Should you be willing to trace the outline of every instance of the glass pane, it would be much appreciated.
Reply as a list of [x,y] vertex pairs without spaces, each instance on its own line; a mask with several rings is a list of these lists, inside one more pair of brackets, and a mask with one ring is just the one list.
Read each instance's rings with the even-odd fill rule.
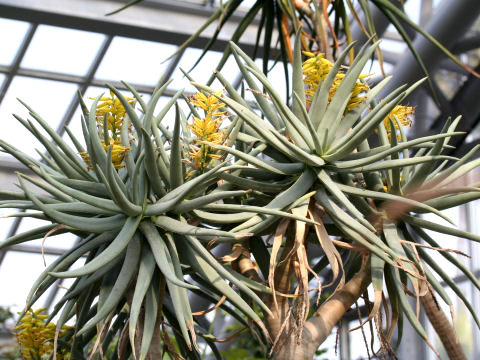
[[6,19],[0,19],[0,32],[3,36],[0,36],[0,64],[5,65],[10,65],[14,59],[18,49],[21,44],[26,32],[29,27],[29,23],[21,21]]
[[[185,77],[180,69],[181,68],[185,71],[189,71],[201,55],[203,50],[191,48],[187,48],[187,49],[182,57],[178,67],[174,71],[173,76],[174,80],[169,87],[176,90],[184,88],[188,91],[197,91],[193,86],[189,84],[189,80]],[[188,74],[193,78],[193,80],[201,84],[206,84],[206,83],[216,68],[223,54],[219,52],[209,51],[202,59],[198,65]],[[230,56],[228,60],[221,70],[222,75],[231,83],[235,80],[240,71],[239,71],[233,56]],[[224,87],[217,81],[211,86],[215,89],[221,89]]]
[[3,84],[4,80],[6,76],[5,74],[0,73],[0,88]]
[[[27,242],[27,244],[34,246],[35,245],[41,247],[43,242],[44,248],[59,249],[70,249],[76,240],[77,238],[75,235],[66,233],[65,234],[55,233],[55,232],[48,236],[44,241],[42,238],[33,240]],[[51,224],[51,222],[37,219],[33,218],[24,218],[21,222],[18,229],[17,233],[21,233],[43,226]]]
[[[273,61],[269,61],[269,68],[271,69],[268,73],[268,79],[273,86],[273,87],[283,100],[286,102],[286,94],[287,88],[285,78],[285,72],[284,68],[283,63],[279,62],[276,63],[272,69]],[[289,83],[290,88],[289,92],[291,96],[292,72],[291,65],[287,64]]]
[[13,224],[14,220],[14,218],[12,218],[4,217],[15,212],[15,210],[6,208],[2,208],[1,210],[0,208],[0,233],[1,231],[0,241],[2,241],[7,238],[8,233],[12,224]]
[[383,51],[387,51],[400,56],[404,53],[405,53],[406,45],[404,42],[397,40],[387,39],[383,38],[380,47]]
[[[269,81],[282,100],[285,101],[286,95],[286,89],[285,73],[283,63],[279,61],[277,62],[270,60],[268,62],[268,69],[269,71],[267,77]],[[248,101],[256,101],[254,95],[250,89],[246,81],[244,81],[245,89],[245,99]],[[256,66],[263,72],[263,60],[258,58],[255,61]],[[289,84],[291,90],[291,80],[292,72],[291,65],[287,64]],[[263,84],[259,81],[252,75],[258,89],[261,91],[263,90]]]
[[42,70],[73,74],[76,75],[85,75],[101,45],[105,36],[101,34],[83,31],[50,26],[44,25],[40,25],[36,32],[21,64],[21,67]]
[[480,137],[480,123],[477,123],[473,128],[468,134],[465,140],[466,143],[470,143],[475,141],[479,139]]
[[[243,11],[247,11],[249,9],[258,2],[256,1],[258,0],[243,0],[241,3],[240,7]],[[220,0],[215,0],[215,6],[219,6],[218,7],[222,5],[222,1]]]
[[[373,79],[377,77],[383,79],[380,63],[377,59],[373,61],[369,60],[365,66],[364,67],[361,73],[364,74],[370,75],[369,77],[365,78],[365,81],[372,87],[374,87],[374,83]],[[385,72],[385,74],[391,74],[394,68],[394,65],[385,61],[383,61],[383,68]]]
[[[85,147],[85,143],[83,135],[81,120],[81,110],[79,105],[77,108],[69,122],[68,125],[69,130],[73,133],[77,140]],[[86,92],[84,96],[84,100],[88,108],[94,100],[90,100],[96,97],[103,93],[106,95],[108,93],[108,89],[103,88],[99,87],[89,87]],[[63,138],[76,152],[76,149],[66,131],[63,136]]]
[[405,5],[405,12],[411,20],[418,24],[420,23],[420,13],[421,1],[416,1],[418,2],[406,2]]
[[172,45],[126,38],[122,37],[115,37],[102,62],[95,76],[97,78],[104,80],[113,80],[118,81],[123,80],[135,84],[156,85],[169,63],[162,63],[167,57],[175,51],[176,47]]
[[[0,279],[3,289],[8,289],[8,291],[2,291],[2,295],[0,298],[0,306],[9,306],[12,312],[16,313],[23,310],[25,304],[25,300],[31,286],[41,272],[44,270],[45,266],[41,254],[26,253],[13,251],[8,251],[0,267]],[[35,309],[42,307],[48,292],[41,296],[37,303],[32,307]],[[49,255],[45,255],[45,259],[47,266],[57,257]]]
[[[161,122],[165,127],[173,131],[175,123],[175,104],[173,104]],[[155,115],[158,115],[159,112],[163,110],[171,98],[169,97],[160,97],[154,112]],[[191,120],[192,122],[191,117],[188,117],[190,113],[189,107],[183,99],[176,100],[180,107],[187,118],[187,119],[190,124]]]
[[336,340],[336,335],[333,331],[322,344],[317,351],[321,351],[321,355],[315,356],[314,359],[316,360],[331,359],[335,359],[337,358],[336,354],[338,350],[335,348]]
[[36,158],[40,158],[35,151],[35,147],[43,151],[43,146],[17,121],[13,118],[12,114],[19,114],[22,118],[27,119],[28,113],[24,106],[19,103],[16,98],[20,98],[31,107],[39,114],[55,129],[58,125],[64,114],[66,108],[70,102],[77,88],[75,84],[39,79],[16,76],[13,80],[0,107],[0,118],[8,125],[3,127],[1,138],[28,154]]

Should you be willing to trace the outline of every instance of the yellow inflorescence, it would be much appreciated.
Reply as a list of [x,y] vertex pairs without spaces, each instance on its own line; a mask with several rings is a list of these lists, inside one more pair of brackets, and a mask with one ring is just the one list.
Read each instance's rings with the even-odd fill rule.
[[[391,124],[389,118],[393,120],[395,128],[394,134],[399,128],[395,118],[397,119],[401,126],[411,126],[413,121],[414,111],[415,113],[415,107],[406,106],[400,105],[396,105],[392,111],[384,118],[383,122],[386,130],[388,134],[389,138],[391,138],[392,129],[391,128]],[[402,138],[397,133],[397,138]]]
[[[48,315],[42,314],[46,308],[42,308],[35,311],[31,309],[27,311],[24,317],[20,320],[20,324],[13,330],[17,330],[16,337],[23,359],[28,360],[35,360],[48,359],[54,349],[54,340],[56,328],[55,324],[51,322],[47,324],[44,322]],[[68,359],[69,355],[66,349],[57,349],[56,358],[59,360]],[[72,327],[64,325],[59,333],[59,338],[62,338],[70,330],[74,328]]]
[[[102,138],[105,138],[105,131],[107,131],[107,136],[109,140],[109,144],[105,144],[105,140],[101,141],[106,153],[112,146],[112,162],[115,168],[118,169],[124,167],[123,162],[125,156],[130,149],[130,147],[123,146],[120,136],[126,112],[126,111],[120,100],[116,97],[113,92],[110,92],[110,97],[105,96],[101,98],[96,110],[96,116],[97,126],[100,130],[100,134]],[[90,158],[88,153],[84,152],[80,154],[91,170]],[[130,105],[134,106],[136,102],[135,98],[125,97]],[[105,121],[105,116],[106,118],[107,129],[104,129]]]
[[[221,157],[218,153],[209,146],[200,142],[206,142],[221,144],[224,140],[225,134],[219,129],[226,111],[222,110],[225,106],[225,103],[221,102],[218,98],[212,95],[207,97],[205,94],[199,92],[195,94],[190,98],[190,102],[198,108],[203,110],[205,114],[205,118],[193,117],[193,123],[188,125],[191,130],[198,138],[194,141],[198,144],[189,146],[191,150],[188,154],[191,160],[186,162],[192,167],[197,170],[202,170],[207,167],[212,159],[217,159]],[[217,92],[218,96],[222,92]]]
[[[120,133],[122,128],[125,115],[126,111],[120,100],[116,97],[113,92],[110,92],[110,97],[105,96],[101,98],[97,106],[96,113],[97,124],[101,128],[103,128],[105,115],[107,116],[107,120],[108,130],[111,134],[113,139],[120,137]],[[134,106],[136,102],[135,98],[125,97],[129,104]]]
[[[306,86],[305,90],[307,102],[311,104],[318,86],[323,82],[334,65],[331,62],[325,58],[324,54],[315,55],[309,52],[303,52],[308,58],[303,64],[302,69],[304,77],[304,82]],[[365,98],[364,96],[360,96],[360,94],[369,90],[369,88],[365,83],[357,81],[352,90],[352,94],[348,104],[347,105],[347,111],[351,110],[362,102]],[[330,102],[338,88],[345,75],[340,70],[336,75],[329,92],[329,97],[328,101]],[[360,75],[360,79],[367,77],[368,75]]]

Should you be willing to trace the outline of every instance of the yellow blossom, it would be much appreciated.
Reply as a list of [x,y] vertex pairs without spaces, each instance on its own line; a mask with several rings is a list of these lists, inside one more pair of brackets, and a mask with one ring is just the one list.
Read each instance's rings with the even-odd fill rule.
[[[212,116],[218,117],[226,114],[226,111],[222,111],[218,112],[217,110],[219,110],[225,107],[225,103],[221,102],[216,96],[212,95],[207,97],[207,96],[199,91],[190,98],[190,102],[197,107],[203,109],[206,115],[210,114]],[[218,91],[220,92],[216,92],[216,95],[221,95],[223,91]]]
[[[193,116],[193,122],[187,125],[196,136],[195,143],[200,144],[199,146],[195,145],[190,145],[190,151],[188,154],[190,160],[184,161],[196,170],[202,170],[206,168],[212,159],[217,159],[222,157],[214,150],[209,146],[201,142],[208,142],[216,144],[221,144],[224,140],[225,135],[220,128],[224,116],[227,112],[224,109],[226,104],[222,102],[216,97],[212,95],[207,97],[204,93],[199,92],[190,97],[190,102],[198,108],[203,110],[205,114],[204,118]],[[215,94],[220,95],[221,91]]]
[[[391,132],[389,116],[393,121],[395,116],[402,126],[412,126],[412,120],[415,111],[415,107],[406,106],[400,105],[396,105],[392,111],[384,118],[384,124],[387,132]],[[398,124],[394,121],[395,128],[398,129]]]
[[383,185],[384,191],[384,192],[388,193],[389,191],[388,183],[386,178],[382,178]]
[[[383,187],[385,192],[388,193],[389,193],[390,188],[389,190],[389,188],[387,179],[384,177],[383,179],[382,177]],[[403,181],[402,177],[400,175],[400,183],[404,182]]]
[[[30,308],[21,320],[19,325],[13,330],[17,330],[16,337],[17,341],[20,346],[20,351],[23,359],[28,360],[39,360],[47,358],[52,354],[54,347],[54,341],[56,326],[54,323],[50,323],[46,324],[44,320],[49,316],[45,314],[41,314],[45,311],[45,307],[34,311]],[[56,358],[60,360],[67,359],[69,355],[65,348],[57,349]],[[59,332],[59,338],[64,337],[68,331],[74,328],[70,326],[64,325]]]
[[124,159],[125,156],[130,149],[130,147],[125,147],[119,144],[111,139],[110,140],[110,144],[106,146],[103,140],[102,144],[106,152],[108,152],[110,147],[112,147],[112,162],[116,170],[125,166],[122,163]]
[[192,168],[196,169],[200,169],[201,168],[203,164],[203,160],[205,157],[203,152],[201,148],[198,147],[191,144],[190,149],[191,150],[188,154],[191,160],[189,164]]
[[[112,91],[110,91],[110,97],[104,96],[99,100],[101,101],[97,104],[96,113],[96,117],[97,123],[99,128],[103,128],[104,120],[105,116],[107,116],[108,131],[111,131],[113,139],[117,138],[120,134],[126,112],[126,111],[120,100],[116,97]],[[135,98],[125,97],[125,98],[130,105],[134,106],[136,102]]]
[[[383,122],[386,130],[388,134],[389,138],[391,138],[392,129],[391,128],[391,124],[389,118],[392,118],[395,128],[394,134],[399,128],[399,126],[395,120],[396,117],[401,126],[411,126],[413,121],[414,111],[415,113],[415,107],[406,106],[400,105],[396,105],[392,111],[384,118]],[[397,134],[397,139],[399,136]]]
[[[116,170],[125,166],[122,163],[130,147],[123,146],[120,137],[121,131],[126,113],[126,110],[121,102],[111,90],[110,92],[110,97],[106,96],[101,97],[100,101],[97,105],[96,112],[96,119],[100,137],[104,139],[106,136],[109,140],[109,144],[105,144],[104,140],[101,141],[106,152],[108,152],[110,147],[112,147],[112,162]],[[90,155],[86,152],[81,152],[80,154],[87,165],[89,169],[93,169],[91,162]],[[136,101],[134,98],[124,97],[131,106],[135,106]],[[104,130],[105,116],[107,120],[107,129]],[[106,130],[108,134],[104,134]]]
[[[306,94],[307,103],[311,104],[319,84],[324,81],[333,67],[333,64],[325,58],[324,54],[315,55],[309,52],[303,52],[308,58],[303,64],[302,69],[304,77],[304,82],[306,86],[305,92]],[[366,97],[359,94],[369,90],[369,87],[365,83],[357,81],[353,87],[351,96],[346,111],[349,111],[360,104]],[[340,70],[336,75],[329,92],[329,97],[328,102],[330,102],[337,90],[341,82],[345,76]],[[360,80],[370,75],[360,75]]]
[[304,52],[305,55],[309,57],[302,65],[302,69],[304,76],[304,82],[307,86],[306,92],[310,99],[310,101],[312,100],[316,89],[321,81],[325,80],[333,65],[329,60],[325,59],[324,54],[319,54],[315,56],[313,53],[308,52]]
[[[110,144],[105,146],[104,140],[100,140],[106,152],[108,152],[110,147],[112,147],[112,162],[115,169],[119,169],[124,167],[123,161],[127,153],[130,149],[130,147],[126,147],[121,145],[119,140],[115,141],[112,139],[110,139]],[[89,169],[93,170],[93,167],[91,165],[90,158],[88,152],[81,152],[80,154],[87,165]]]
[[221,119],[213,119],[211,115],[207,113],[207,116],[203,119],[194,116],[193,124],[187,124],[191,130],[197,137],[203,141],[206,141],[214,143],[221,143],[223,139],[223,133],[218,130],[221,124]]

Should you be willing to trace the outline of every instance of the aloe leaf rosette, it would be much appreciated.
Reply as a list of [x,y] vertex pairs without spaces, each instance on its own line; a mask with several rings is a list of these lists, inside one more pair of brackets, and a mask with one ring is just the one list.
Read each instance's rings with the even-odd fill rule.
[[[18,174],[19,192],[3,192],[2,207],[23,209],[12,216],[29,216],[46,220],[47,225],[10,237],[0,244],[1,248],[66,232],[79,236],[78,243],[45,268],[33,285],[25,301],[27,310],[60,278],[73,278],[74,282],[55,305],[48,320],[59,315],[58,328],[74,317],[75,329],[72,353],[82,353],[94,336],[105,339],[101,345],[105,350],[116,332],[127,326],[132,348],[139,350],[137,356],[144,359],[149,349],[152,336],[164,317],[158,305],[163,303],[163,311],[185,351],[192,353],[197,332],[188,297],[189,290],[215,301],[224,296],[244,315],[258,325],[261,333],[264,328],[260,318],[243,296],[231,288],[230,283],[238,288],[264,311],[269,311],[257,294],[240,279],[225,268],[204,246],[210,242],[239,242],[253,234],[245,232],[232,232],[198,222],[192,211],[223,199],[243,197],[245,190],[214,191],[219,173],[235,169],[224,162],[207,168],[205,164],[216,156],[212,153],[202,164],[187,174],[188,146],[181,134],[182,129],[188,132],[187,120],[178,105],[172,131],[162,124],[163,117],[181,94],[181,89],[169,104],[155,116],[153,111],[167,84],[155,90],[148,105],[133,88],[133,98],[124,96],[116,89],[110,86],[110,96],[98,96],[88,109],[82,99],[82,122],[85,148],[71,131],[67,132],[76,148],[70,148],[36,112],[27,106],[32,121],[15,116],[49,151],[42,161],[38,161],[3,141],[1,147],[31,169],[34,175]],[[70,270],[71,265],[86,255],[83,266]],[[193,272],[197,281],[186,280],[185,275]],[[142,327],[140,340],[137,332],[141,317]],[[284,213],[274,210],[275,217]],[[35,190],[31,185],[37,186],[42,192]],[[141,111],[134,109],[137,102]],[[44,130],[51,138],[43,136]]]
[[[218,98],[242,121],[242,128],[236,135],[236,149],[210,145],[236,156],[238,165],[260,160],[265,161],[255,169],[244,168],[218,175],[226,181],[218,188],[225,190],[257,186],[247,200],[267,208],[307,215],[330,233],[318,231],[318,225],[306,224],[307,230],[301,233],[298,222],[292,254],[302,247],[297,235],[321,245],[325,257],[305,268],[318,272],[329,265],[339,282],[333,292],[338,291],[362,267],[373,286],[375,296],[374,305],[367,322],[377,317],[382,306],[382,293],[388,299],[392,323],[381,335],[384,352],[394,352],[390,343],[394,328],[403,326],[400,319],[405,315],[419,335],[431,346],[424,329],[418,320],[418,306],[413,308],[408,301],[409,294],[418,300],[428,294],[436,294],[453,310],[453,303],[437,279],[442,279],[465,304],[478,326],[478,318],[462,291],[429,254],[430,250],[437,251],[467,276],[480,289],[478,280],[449,249],[442,249],[430,232],[450,235],[474,241],[480,240],[478,235],[460,229],[441,211],[480,198],[478,184],[458,186],[465,174],[479,165],[478,160],[472,160],[478,146],[461,159],[442,154],[451,137],[463,134],[454,130],[462,118],[448,119],[440,134],[408,140],[404,128],[411,125],[414,108],[404,104],[409,94],[423,82],[401,87],[379,100],[378,95],[391,78],[387,78],[370,88],[367,75],[361,73],[379,44],[368,41],[348,68],[341,66],[350,48],[348,46],[333,64],[320,55],[306,53],[303,63],[299,39],[297,35],[292,68],[292,97],[287,105],[259,68],[237,45],[230,44],[242,75],[256,100],[248,102],[220,75],[216,75],[228,93],[218,93],[206,86],[194,83],[199,90]],[[258,215],[240,223],[230,231],[236,233],[275,234],[281,227],[273,215]],[[270,263],[270,272],[286,260],[276,261],[275,239],[269,256],[251,247],[258,264]],[[206,221],[212,218],[208,212],[198,211],[197,215]],[[427,212],[442,220],[435,222],[422,217]],[[269,196],[273,186],[284,186],[273,196]],[[298,272],[297,285],[308,275]],[[302,268],[302,258],[298,253],[293,257]],[[279,170],[273,177],[266,165]],[[333,248],[325,243],[333,236]],[[214,210],[223,208],[215,205],[207,208]],[[339,252],[348,259],[342,261]],[[242,155],[238,149],[247,149]],[[309,320],[314,324],[315,314]],[[453,226],[441,225],[443,221]]]
[[[464,302],[479,323],[472,307],[450,277],[432,259],[424,247],[439,251],[480,289],[479,282],[457,258],[440,248],[427,230],[478,241],[480,236],[422,218],[417,214],[430,213],[452,223],[441,211],[480,198],[478,186],[458,186],[456,181],[479,164],[472,159],[476,148],[461,159],[443,155],[460,119],[448,120],[440,134],[408,141],[403,126],[410,124],[413,108],[403,105],[407,96],[422,82],[398,89],[379,100],[378,95],[390,78],[371,87],[362,71],[379,44],[368,42],[347,69],[342,65],[352,45],[348,46],[333,64],[319,54],[305,53],[303,62],[298,35],[293,55],[292,96],[286,103],[251,58],[233,43],[229,44],[244,78],[255,99],[248,102],[217,72],[225,92],[193,82],[199,92],[190,99],[191,122],[176,103],[184,90],[180,90],[158,114],[154,110],[168,83],[156,88],[148,103],[126,83],[134,97],[129,98],[110,86],[110,96],[99,95],[89,107],[81,100],[84,145],[67,128],[74,150],[27,104],[31,121],[15,116],[48,150],[40,162],[1,140],[0,146],[32,170],[34,175],[18,174],[19,192],[3,192],[2,207],[23,209],[13,216],[30,216],[46,220],[49,224],[11,237],[0,243],[1,248],[65,232],[75,233],[80,241],[46,267],[34,283],[25,303],[28,310],[60,277],[75,280],[54,307],[50,317],[58,316],[57,329],[73,318],[76,328],[57,341],[70,344],[72,354],[85,354],[96,335],[95,348],[107,349],[116,335],[120,345],[129,336],[129,350],[118,345],[115,351],[130,351],[142,359],[156,346],[159,331],[168,322],[184,357],[198,358],[196,339],[198,333],[216,351],[211,334],[207,334],[192,314],[189,296],[194,293],[219,306],[247,326],[244,316],[257,325],[250,330],[271,346],[271,354],[281,359],[281,336],[291,326],[274,326],[278,304],[287,302],[294,309],[296,328],[298,339],[307,322],[314,324],[328,305],[328,298],[314,315],[308,309],[316,300],[309,298],[309,280],[316,277],[320,296],[322,285],[318,274],[326,268],[333,274],[332,293],[341,294],[362,270],[375,292],[374,306],[367,320],[374,319],[382,307],[389,306],[392,319],[381,337],[387,353],[396,321],[405,315],[423,339],[428,340],[404,289],[410,287],[417,299],[434,290],[449,307],[453,303],[436,278],[441,277]],[[234,256],[216,259],[210,250],[222,242],[231,245]],[[165,125],[165,116],[175,103],[175,119],[171,129]],[[257,265],[243,272],[242,266],[252,253]],[[307,248],[317,246],[322,250],[320,259],[308,255]],[[271,250],[263,242],[264,235],[274,238]],[[70,269],[78,259],[86,259],[81,267]],[[311,347],[320,346],[323,335],[313,340]],[[282,277],[295,277],[295,281],[281,281]],[[223,118],[231,122],[222,128]],[[389,305],[381,300],[385,292]],[[32,184],[43,192],[33,191]]]

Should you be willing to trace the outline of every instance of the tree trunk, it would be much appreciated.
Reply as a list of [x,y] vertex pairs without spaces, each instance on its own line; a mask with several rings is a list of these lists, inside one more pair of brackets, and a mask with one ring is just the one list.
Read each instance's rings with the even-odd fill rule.
[[[274,359],[279,360],[311,360],[319,346],[324,342],[334,327],[366,289],[370,283],[371,279],[368,271],[361,270],[340,290],[324,303],[320,307],[311,319],[308,320],[305,324],[301,338],[297,340],[295,335],[292,331],[284,333],[284,344],[279,346],[278,350],[274,354]],[[283,301],[279,312],[275,314],[281,318],[276,321],[267,320],[268,328],[274,338],[279,327],[272,328],[272,324],[282,323],[281,317],[285,315],[288,310],[288,301]]]
[[[145,360],[162,360],[163,356],[161,336],[161,326],[160,328],[161,313],[157,317],[157,321],[154,332],[147,355],[145,356]],[[145,318],[145,312],[143,307],[137,323],[136,329],[135,344],[135,351],[137,358],[140,356],[141,348],[141,344],[143,337],[144,322]]]
[[[149,349],[145,357],[145,360],[162,360],[163,356],[162,337],[161,330],[162,314],[163,300],[166,283],[165,278],[161,275],[158,292],[158,307],[155,328],[150,345]],[[137,320],[134,344],[134,349],[131,350],[135,352],[134,358],[139,358],[141,351],[141,344],[143,339],[143,335],[145,319],[145,305],[143,303]],[[127,301],[130,307],[132,305],[133,293],[133,288],[127,294]],[[126,342],[130,345],[129,341]]]
[[[266,316],[266,326],[273,343],[273,356],[275,360],[312,360],[317,349],[325,340],[331,332],[333,328],[359,297],[364,293],[371,282],[370,267],[366,266],[358,272],[338,291],[320,306],[313,316],[304,324],[300,338],[297,336],[298,332],[292,313],[292,305],[289,298],[276,294],[276,306],[273,296],[260,295],[273,314]],[[294,262],[286,258],[294,245],[294,238],[287,233],[287,240],[278,265],[275,271],[275,291],[279,293],[288,294],[290,290],[291,278],[295,266]],[[248,255],[242,254],[235,262],[241,274],[257,281],[261,282],[254,265]]]
[[465,360],[467,359],[459,342],[456,336],[455,330],[447,317],[435,300],[431,291],[428,291],[426,295],[421,298],[425,311],[431,323],[443,344],[450,360]]

